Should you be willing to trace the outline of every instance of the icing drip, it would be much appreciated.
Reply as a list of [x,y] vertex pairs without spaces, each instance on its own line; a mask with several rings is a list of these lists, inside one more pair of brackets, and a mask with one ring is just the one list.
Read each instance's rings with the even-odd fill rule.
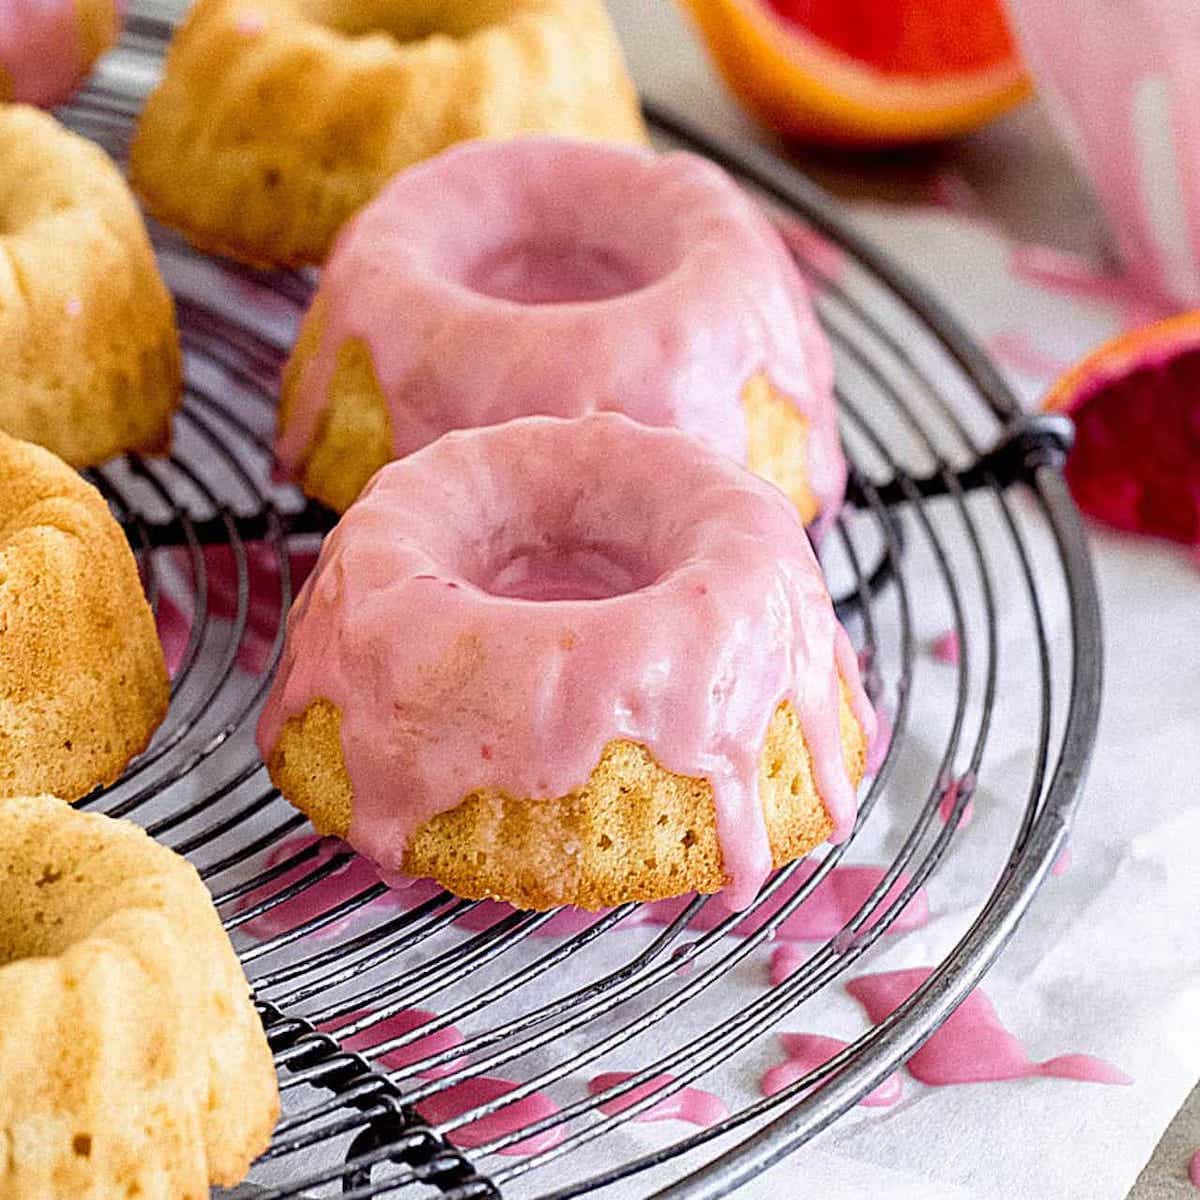
[[[268,758],[286,721],[323,697],[342,711],[341,741],[355,799],[349,841],[391,877],[402,874],[405,846],[414,830],[476,789],[495,788],[525,798],[564,796],[587,779],[609,741],[621,737],[646,745],[666,770],[711,780],[731,906],[745,907],[771,872],[770,854],[757,786],[759,758],[769,721],[784,698],[793,702],[810,751],[815,780],[841,840],[852,830],[857,804],[842,758],[838,711],[839,669],[869,739],[875,727],[851,645],[837,622],[815,557],[794,510],[781,493],[680,432],[642,427],[613,414],[571,422],[531,419],[449,436],[382,471],[329,537],[288,621],[288,645],[259,727],[259,747]],[[486,585],[530,547],[549,545],[561,560],[587,550],[619,559],[633,589],[606,599],[533,602],[490,593]],[[539,568],[530,559],[521,587],[528,591]],[[554,591],[563,588],[565,565],[554,575]]]
[[6,81],[13,101],[49,107],[67,100],[86,70],[74,0],[0,0],[0,94]]
[[[369,863],[357,855],[331,874],[238,927],[238,932],[263,941],[288,933],[312,920],[322,916],[379,883],[378,875]],[[240,911],[251,909],[306,878],[346,848],[335,840],[303,835],[287,839],[273,849],[266,860],[265,867],[270,869],[315,844],[319,845],[318,853],[243,897],[238,906]],[[310,935],[320,939],[332,938],[345,931],[365,910],[358,909],[315,931]],[[366,907],[371,910],[390,901],[387,896]]]
[[944,664],[957,666],[960,662],[961,654],[960,640],[956,630],[951,629],[944,632],[934,639],[931,649],[934,658]]
[[[464,1149],[475,1149],[560,1112],[558,1105],[545,1093],[535,1092],[510,1105],[451,1130],[446,1136],[452,1144]],[[516,1082],[480,1075],[421,1100],[416,1107],[421,1117],[432,1125],[445,1123],[479,1106],[498,1100],[518,1087]],[[558,1145],[566,1135],[563,1126],[558,1125],[506,1147],[497,1153],[509,1156],[522,1156],[535,1154]]]
[[[908,1062],[907,1069],[919,1081],[934,1086],[1006,1080],[1042,1076],[1105,1084],[1131,1084],[1129,1077],[1110,1064],[1088,1055],[1069,1054],[1041,1062],[1032,1061],[1020,1041],[1004,1027],[985,992],[977,988]],[[887,1018],[933,973],[931,969],[917,968],[860,977],[846,984],[848,992],[863,1005],[871,1020],[877,1024]]]
[[[340,1040],[346,1050],[361,1054],[389,1071],[401,1071],[413,1064],[463,1044],[465,1038],[456,1026],[450,1025],[376,1056],[370,1052],[391,1040],[402,1037],[438,1018],[436,1014],[424,1010],[412,1009],[401,1011],[381,1020],[362,1031]],[[422,1079],[436,1079],[452,1074],[459,1066],[450,1062],[415,1073]],[[364,1010],[337,1019],[342,1027],[371,1015]],[[321,1031],[337,1036],[338,1026],[331,1022],[319,1027]]]
[[[760,1089],[763,1095],[769,1097],[782,1091],[828,1061],[850,1044],[837,1038],[811,1034],[784,1033],[779,1036],[787,1056],[786,1060],[767,1071],[760,1082]],[[903,1087],[899,1074],[892,1074],[858,1102],[863,1107],[886,1107],[895,1104],[903,1095]]]
[[959,813],[957,829],[961,830],[970,825],[974,814],[974,800],[976,780],[973,774],[969,772],[963,776],[949,781],[943,786],[938,808],[939,816],[943,824],[948,824],[952,818],[955,809],[964,793],[967,797]]
[[[639,1122],[655,1122],[671,1120],[680,1120],[702,1127],[708,1127],[725,1119],[730,1114],[727,1105],[718,1097],[701,1089],[685,1087],[637,1114],[634,1119]],[[660,1074],[622,1095],[603,1102],[598,1107],[607,1116],[622,1112],[675,1081],[675,1077],[668,1074]],[[588,1082],[588,1091],[595,1097],[629,1080],[636,1072],[610,1072],[598,1075]]]
[[1195,1188],[1200,1189],[1200,1150],[1197,1150],[1190,1159],[1188,1170],[1188,1179]]
[[1070,846],[1065,846],[1056,858],[1051,869],[1051,875],[1055,877],[1060,877],[1069,872],[1073,864],[1073,854]]
[[401,458],[451,429],[482,426],[532,414],[572,417],[599,410],[619,411],[646,425],[680,427],[742,463],[747,457],[747,432],[741,392],[750,379],[762,373],[808,419],[809,485],[826,514],[840,505],[847,475],[836,428],[830,351],[812,310],[806,285],[779,234],[754,202],[719,168],[696,156],[535,137],[462,145],[399,175],[345,229],[323,274],[318,296],[324,323],[316,355],[304,366],[288,421],[277,439],[278,458],[293,472],[301,467],[327,402],[339,351],[351,339],[365,342],[390,411],[393,453]]

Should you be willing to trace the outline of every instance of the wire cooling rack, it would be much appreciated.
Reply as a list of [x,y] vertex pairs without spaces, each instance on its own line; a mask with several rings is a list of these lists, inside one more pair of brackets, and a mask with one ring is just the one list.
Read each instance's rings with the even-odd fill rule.
[[[136,820],[199,866],[246,966],[279,1068],[285,1116],[243,1194],[274,1198],[320,1196],[570,1197],[596,1193],[706,1198],[725,1195],[826,1128],[912,1054],[974,986],[1006,943],[1063,845],[1095,738],[1101,667],[1098,603],[1083,536],[1060,471],[1071,429],[1061,418],[1024,418],[991,364],[932,299],[858,236],[820,192],[766,155],[713,142],[667,112],[650,111],[656,139],[710,155],[764,196],[818,293],[821,316],[835,348],[844,436],[853,465],[850,504],[823,546],[823,558],[877,699],[895,727],[890,749],[865,794],[854,839],[818,860],[777,873],[743,925],[701,897],[652,927],[629,905],[549,936],[555,915],[509,912],[428,890],[406,900],[390,894],[342,847],[305,838],[306,821],[273,791],[252,744],[253,725],[281,647],[284,616],[331,516],[273,477],[270,447],[278,371],[313,285],[306,273],[258,274],[196,256],[165,230],[152,231],[179,307],[188,391],[169,459],[125,459],[92,473],[134,544],[174,664],[171,714],[151,746],[116,786],[89,798],[85,806]],[[911,896],[950,860],[962,811],[988,783],[987,752],[1002,742],[1008,780],[1017,758],[1028,785],[1005,806],[1010,851],[1002,863],[978,863],[979,901],[928,981],[899,1010],[793,1086],[684,1137],[673,1124],[651,1143],[627,1138],[629,1121],[679,1089],[738,1068],[783,1020],[863,966]],[[733,986],[836,864],[870,845],[886,849],[887,874],[859,911],[777,988]],[[123,161],[132,124],[171,33],[169,23],[135,10],[117,53],[62,117]],[[919,632],[932,612],[959,637],[953,704],[925,704]],[[428,1124],[417,1112],[468,1078],[501,1070],[518,1088]],[[548,1092],[559,1099],[516,1130],[485,1124],[470,1149],[453,1143],[468,1123]],[[639,1072],[601,1095],[582,1095],[578,1075],[609,1068],[627,1047],[641,1047]],[[418,1008],[438,1014],[419,1029],[397,1031],[392,1015]],[[1037,685],[1005,686],[1012,664]],[[461,1029],[461,1045],[423,1038]]]

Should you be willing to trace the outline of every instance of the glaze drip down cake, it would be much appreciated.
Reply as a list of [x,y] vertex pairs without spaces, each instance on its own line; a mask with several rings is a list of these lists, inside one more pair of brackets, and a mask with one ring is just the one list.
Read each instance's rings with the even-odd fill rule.
[[382,470],[329,537],[289,619],[284,656],[259,727],[259,746],[275,783],[323,832],[345,837],[389,878],[429,876],[460,896],[500,898],[529,909],[568,904],[592,908],[723,888],[731,904],[748,904],[773,868],[850,833],[874,717],[808,539],[793,505],[775,488],[680,431],[644,427],[614,413],[568,421],[539,417],[455,433]]
[[617,410],[645,424],[681,428],[775,483],[791,497],[805,522],[832,515],[841,502],[846,477],[832,393],[832,359],[799,271],[778,233],[752,200],[720,169],[698,156],[589,145],[562,139],[530,138],[461,146],[399,176],[349,224],[328,264],[284,376],[276,454],[309,494],[343,512],[379,467],[451,431],[533,415],[572,417]]

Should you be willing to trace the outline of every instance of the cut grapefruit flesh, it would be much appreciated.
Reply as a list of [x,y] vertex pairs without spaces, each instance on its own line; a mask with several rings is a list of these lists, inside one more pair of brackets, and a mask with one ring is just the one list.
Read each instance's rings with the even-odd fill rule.
[[1026,98],[1030,85],[998,0],[680,0],[693,17],[724,79],[753,115],[785,136],[821,144],[882,145],[934,140],[972,130]]
[[1066,478],[1080,508],[1097,520],[1124,531],[1148,534],[1195,546],[1200,544],[1200,314],[1198,310],[1126,334],[1099,348],[1061,378],[1046,396],[1045,408],[1070,414],[1077,425],[1076,443],[1067,461]]

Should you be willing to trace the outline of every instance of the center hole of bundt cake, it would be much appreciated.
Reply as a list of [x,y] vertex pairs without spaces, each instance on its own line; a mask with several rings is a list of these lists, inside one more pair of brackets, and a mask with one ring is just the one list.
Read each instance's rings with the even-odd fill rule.
[[466,270],[463,281],[472,291],[494,298],[529,305],[580,303],[609,300],[637,290],[647,282],[633,266],[608,249],[586,245],[525,241],[490,251],[474,261]]
[[350,37],[384,34],[403,44],[418,42],[437,35],[463,39],[502,21],[509,8],[498,0],[396,0],[301,0],[301,9],[312,19]]
[[518,547],[484,575],[479,585],[492,595],[533,601],[600,600],[628,594],[652,582],[644,565],[626,551],[616,547],[590,544]]

